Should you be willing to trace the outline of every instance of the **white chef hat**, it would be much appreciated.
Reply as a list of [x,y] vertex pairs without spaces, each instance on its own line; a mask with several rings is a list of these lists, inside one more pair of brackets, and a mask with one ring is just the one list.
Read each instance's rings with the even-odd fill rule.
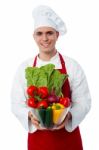
[[44,5],[41,5],[35,8],[34,9],[32,13],[32,14],[34,21],[34,30],[40,27],[41,27],[45,26],[54,28],[55,30],[59,32],[60,36],[61,35],[65,34],[67,30],[66,31],[66,27],[65,24],[59,16],[49,7]]

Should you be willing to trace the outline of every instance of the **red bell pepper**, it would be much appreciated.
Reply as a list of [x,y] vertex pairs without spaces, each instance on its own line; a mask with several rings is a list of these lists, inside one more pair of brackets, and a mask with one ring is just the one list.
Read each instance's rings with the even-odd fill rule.
[[37,106],[37,102],[34,98],[30,98],[26,100],[26,102],[29,107],[36,108]]
[[70,105],[70,99],[67,97],[61,97],[59,102],[65,106],[65,107],[69,107]]
[[48,106],[47,100],[43,100],[39,102],[38,101],[37,108],[47,108]]
[[32,97],[34,97],[34,96],[37,92],[37,87],[35,86],[29,86],[27,89],[27,94]]
[[46,98],[48,95],[48,88],[46,87],[39,87],[38,90],[37,94],[42,98]]

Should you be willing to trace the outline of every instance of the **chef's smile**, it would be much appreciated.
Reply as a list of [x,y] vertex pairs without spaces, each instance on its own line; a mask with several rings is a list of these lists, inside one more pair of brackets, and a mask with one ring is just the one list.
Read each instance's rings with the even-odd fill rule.
[[51,43],[41,43],[40,45],[45,48],[48,48],[49,47]]

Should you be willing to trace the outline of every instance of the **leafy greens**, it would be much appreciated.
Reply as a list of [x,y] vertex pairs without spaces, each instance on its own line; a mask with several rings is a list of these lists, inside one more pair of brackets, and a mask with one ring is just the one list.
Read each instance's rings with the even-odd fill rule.
[[55,93],[58,97],[59,96],[62,94],[61,89],[62,91],[62,87],[64,83],[68,77],[68,75],[66,74],[61,74],[59,70],[55,70],[55,65],[51,64],[49,64],[39,67],[27,67],[25,70],[25,77],[27,81],[27,86],[29,86],[33,85],[39,87],[44,86],[48,87],[49,92],[51,92],[53,89]]

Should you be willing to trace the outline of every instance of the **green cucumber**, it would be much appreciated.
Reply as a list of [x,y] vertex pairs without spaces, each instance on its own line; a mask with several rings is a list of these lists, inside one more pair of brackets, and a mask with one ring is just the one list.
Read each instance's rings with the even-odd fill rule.
[[49,128],[52,127],[53,124],[52,119],[52,108],[50,106],[46,109],[45,122],[45,127]]
[[44,109],[40,108],[38,110],[39,115],[39,119],[42,126],[44,126],[45,122],[45,117],[46,109],[42,108]]

